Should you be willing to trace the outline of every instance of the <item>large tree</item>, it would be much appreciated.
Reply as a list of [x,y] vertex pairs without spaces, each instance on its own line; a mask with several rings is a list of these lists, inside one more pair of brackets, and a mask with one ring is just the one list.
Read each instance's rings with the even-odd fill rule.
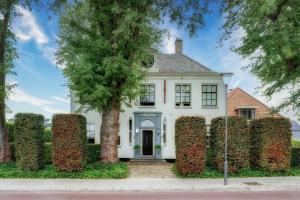
[[128,0],[124,1],[118,0],[87,0],[76,2],[66,10],[66,14],[61,16],[60,24],[59,45],[58,57],[61,63],[65,65],[64,73],[69,80],[71,89],[84,109],[89,110],[96,110],[102,115],[101,136],[101,160],[104,162],[118,162],[117,146],[119,127],[119,116],[122,102],[136,97],[139,93],[139,82],[142,80],[144,73],[140,63],[151,58],[151,49],[157,47],[160,43],[163,31],[158,28],[158,24],[167,16],[180,25],[185,25],[192,35],[203,23],[203,18],[202,14],[206,11],[206,1],[146,0]]
[[300,0],[267,0],[261,1],[247,0],[241,1],[223,0],[223,8],[226,14],[226,21],[224,25],[225,33],[223,39],[228,39],[239,29],[244,31],[241,40],[241,44],[235,47],[236,52],[245,57],[250,58],[251,62],[249,66],[251,72],[255,75],[262,81],[264,94],[268,97],[272,97],[276,93],[285,90],[289,90],[289,95],[282,97],[284,100],[278,108],[280,109],[289,107],[296,108],[300,107]]

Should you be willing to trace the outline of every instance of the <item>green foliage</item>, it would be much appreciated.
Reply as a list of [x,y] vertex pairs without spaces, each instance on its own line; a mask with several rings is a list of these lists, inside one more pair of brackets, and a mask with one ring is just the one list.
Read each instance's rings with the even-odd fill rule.
[[[276,172],[266,171],[259,169],[255,169],[245,168],[238,171],[239,172],[231,173],[230,176],[232,178],[236,178],[265,177],[273,177],[292,176],[300,176],[300,169],[299,167],[295,167],[283,172],[282,171]],[[224,174],[221,172],[215,169],[211,168],[206,168],[204,172],[200,174],[187,174],[183,175],[179,173],[176,169],[175,165],[174,165],[171,170],[178,178],[223,178]]]
[[204,171],[206,160],[206,145],[205,147],[206,139],[206,129],[205,118],[201,117],[181,117],[176,120],[175,129],[175,134],[176,156],[176,167],[179,173],[183,174],[196,173],[201,173]]
[[16,167],[15,163],[0,164],[0,178],[36,178],[40,179],[51,178],[63,178],[86,179],[119,179],[128,177],[129,172],[127,164],[121,162],[114,164],[110,164],[98,162],[91,164],[87,165],[86,168],[82,171],[69,172],[57,170],[53,165],[46,165],[43,169],[36,171],[29,171],[20,169]]
[[52,162],[52,143],[47,142],[45,143],[44,144],[44,160],[45,164],[51,164]]
[[274,171],[285,171],[289,170],[290,166],[291,154],[291,124],[289,120],[285,118],[263,118],[261,119],[253,120],[250,125],[251,141],[251,147],[250,151],[251,157],[251,163],[252,167],[257,168],[261,168],[265,170]]
[[78,171],[83,170],[86,164],[86,144],[87,140],[86,135],[87,131],[86,130],[86,120],[84,116],[77,114],[55,114],[52,119],[52,128],[53,136],[52,134],[53,154],[53,158],[52,158],[54,166],[58,169],[64,171]]
[[292,148],[291,157],[291,166],[294,167],[300,167],[300,148]]
[[101,149],[100,144],[87,144],[87,162],[90,163],[94,163],[100,160],[100,153]]
[[300,141],[298,140],[292,140],[292,148],[300,148]]
[[34,114],[30,113],[18,113],[15,117],[15,128],[14,132],[15,144],[15,152],[16,162],[19,167],[23,169],[32,170],[38,170],[44,166],[44,152],[43,139],[44,119],[43,115]]
[[50,142],[51,144],[52,136],[52,132],[51,128],[45,128],[43,132],[43,136],[44,142]]
[[245,32],[241,36],[241,43],[237,43],[236,50],[241,56],[250,58],[251,62],[249,66],[252,73],[258,77],[262,81],[264,88],[264,93],[267,97],[271,97],[274,93],[288,89],[289,93],[284,101],[279,107],[279,109],[292,105],[296,107],[300,107],[300,86],[299,82],[300,74],[300,38],[298,34],[300,31],[300,27],[298,24],[300,16],[300,0],[274,0],[254,1],[252,0],[238,1],[223,0],[224,4],[224,10],[226,13],[226,20],[224,26],[224,34],[223,39],[227,39],[236,34],[239,28]]
[[14,161],[16,160],[15,153],[15,144],[14,143],[10,143],[10,148],[11,156],[11,160]]
[[14,123],[8,122],[6,124],[6,128],[8,132],[9,138],[9,142],[12,143],[14,142]]
[[[242,118],[232,117],[228,117],[228,172],[233,173],[231,172],[236,172],[244,168],[249,168],[250,166],[249,160],[250,138],[249,131],[246,119]],[[225,122],[225,117],[219,117],[211,120],[210,137],[210,154],[209,154],[212,159],[212,163],[211,163],[214,167],[220,171],[224,171],[224,156]]]

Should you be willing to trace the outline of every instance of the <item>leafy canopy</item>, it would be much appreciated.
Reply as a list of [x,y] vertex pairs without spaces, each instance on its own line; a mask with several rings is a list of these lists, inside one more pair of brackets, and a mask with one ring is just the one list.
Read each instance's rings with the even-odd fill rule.
[[300,26],[299,22],[300,18],[300,0],[273,0],[255,1],[251,0],[237,1],[225,0],[223,3],[226,14],[226,21],[224,25],[225,34],[223,39],[228,39],[237,29],[242,28],[245,32],[242,38],[241,44],[235,49],[240,55],[251,58],[251,63],[249,67],[252,73],[258,77],[263,83],[264,94],[268,97],[272,97],[272,95],[285,89],[289,89],[290,96],[286,97],[284,102],[277,108],[281,109],[291,106],[300,107]]
[[[143,76],[145,71],[141,66],[141,62],[148,58],[154,48],[159,45],[164,31],[158,28],[158,25],[167,14],[174,21],[181,25],[185,25],[192,35],[196,29],[200,27],[203,22],[202,14],[205,10],[206,4],[202,4],[198,1],[188,1],[188,3],[178,3],[178,1],[146,0],[109,1],[105,0],[88,0],[84,1],[76,2],[66,10],[66,14],[62,15],[60,21],[59,46],[58,57],[61,64],[65,65],[64,73],[69,79],[70,83],[70,87],[75,93],[80,104],[99,111],[109,108],[112,104],[121,102],[126,99],[136,97],[139,93],[138,85]],[[195,12],[189,13],[185,11],[195,10]]]

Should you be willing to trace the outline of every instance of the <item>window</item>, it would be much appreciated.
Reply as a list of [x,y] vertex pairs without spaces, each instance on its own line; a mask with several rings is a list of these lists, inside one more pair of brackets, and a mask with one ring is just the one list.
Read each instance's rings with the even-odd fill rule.
[[155,106],[155,85],[141,85],[141,87],[143,94],[140,98],[140,105],[143,106]]
[[241,108],[243,109],[239,109],[239,116],[242,117],[246,118],[247,120],[251,120],[255,119],[255,108]]
[[176,96],[175,94],[176,103],[175,101],[176,106],[191,106],[191,85],[187,84],[179,84],[181,85],[176,85],[175,88]]
[[95,137],[95,125],[94,123],[91,123],[87,124],[87,133],[88,143],[94,143]]
[[214,107],[217,106],[217,85],[202,85],[202,106]]
[[166,137],[167,131],[166,133],[167,125],[167,119],[165,116],[163,119],[163,143],[166,144]]
[[132,118],[129,118],[129,144],[132,144]]

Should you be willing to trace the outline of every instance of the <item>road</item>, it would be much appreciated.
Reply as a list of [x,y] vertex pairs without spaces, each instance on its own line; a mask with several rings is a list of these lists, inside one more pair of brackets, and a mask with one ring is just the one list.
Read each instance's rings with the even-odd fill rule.
[[65,200],[116,200],[120,199],[125,200],[197,200],[254,200],[300,200],[300,191],[288,192],[278,192],[280,191],[272,192],[193,192],[189,191],[171,192],[59,192],[37,191],[27,191],[23,192],[19,191],[0,191],[0,200],[58,200],[60,199]]

